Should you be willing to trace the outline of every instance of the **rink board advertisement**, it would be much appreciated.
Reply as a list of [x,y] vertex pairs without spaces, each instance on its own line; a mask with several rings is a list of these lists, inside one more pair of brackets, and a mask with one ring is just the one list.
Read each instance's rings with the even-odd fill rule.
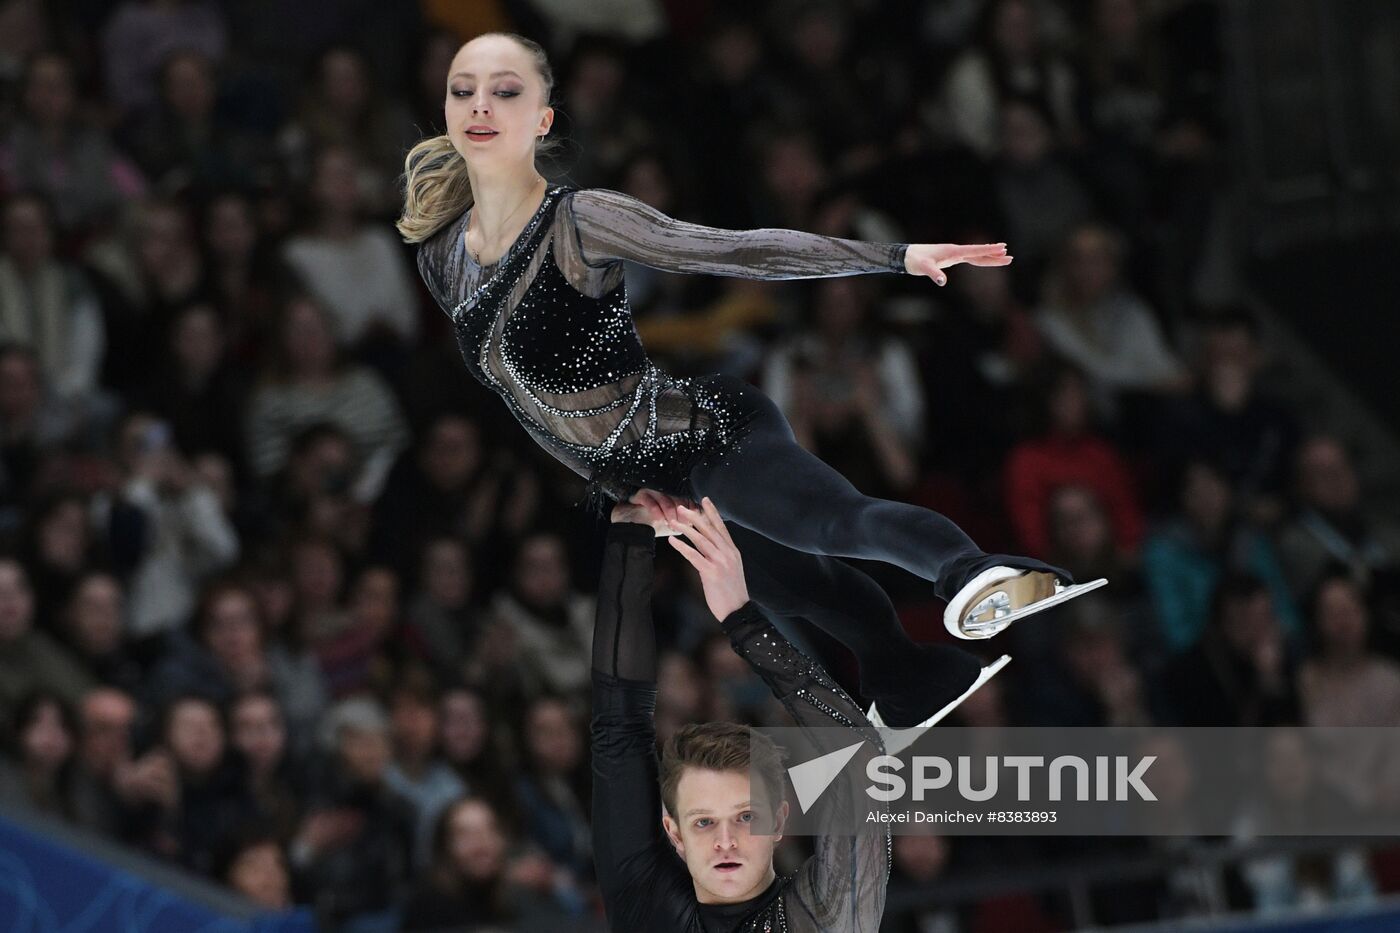
[[[765,728],[757,730],[780,748],[787,806],[780,831],[789,835],[877,833],[969,835],[1071,835],[1400,836],[1400,730],[1377,728],[937,728],[923,730]],[[755,831],[773,832],[779,815],[756,803]],[[755,744],[754,769],[765,766]]]

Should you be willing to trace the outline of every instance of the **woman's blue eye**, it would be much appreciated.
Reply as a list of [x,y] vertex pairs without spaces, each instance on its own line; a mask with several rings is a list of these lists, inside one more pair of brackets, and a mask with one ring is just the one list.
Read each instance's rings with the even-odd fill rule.
[[753,816],[752,812],[746,811],[740,815],[740,820],[743,822],[752,822]]
[[514,91],[497,91],[497,96],[507,97],[511,97],[518,96],[520,92]]

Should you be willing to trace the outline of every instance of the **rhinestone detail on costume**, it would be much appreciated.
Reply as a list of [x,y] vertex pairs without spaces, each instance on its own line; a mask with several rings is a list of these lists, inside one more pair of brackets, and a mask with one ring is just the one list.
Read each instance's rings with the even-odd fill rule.
[[[599,299],[577,292],[555,265],[550,221],[566,188],[552,188],[514,246],[451,315],[458,342],[473,375],[498,394],[538,443],[604,493],[620,500],[640,485],[667,490],[686,490],[691,467],[701,458],[722,450],[737,438],[744,419],[725,393],[708,389],[706,381],[671,377],[649,361],[637,337],[623,282]],[[614,415],[598,443],[577,443],[564,424]],[[539,267],[515,307],[508,310],[509,299],[533,265]],[[617,393],[588,404],[578,401],[591,393]],[[668,420],[681,425],[663,431],[662,408],[668,407]]]

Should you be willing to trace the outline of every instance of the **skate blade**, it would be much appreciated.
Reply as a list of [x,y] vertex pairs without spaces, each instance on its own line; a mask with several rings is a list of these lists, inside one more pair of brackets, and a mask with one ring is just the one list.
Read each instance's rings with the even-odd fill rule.
[[885,745],[886,755],[897,755],[915,742],[922,734],[922,730],[934,726],[948,715],[1011,661],[1010,655],[1002,655],[998,659],[983,667],[976,681],[958,697],[949,703],[936,713],[916,726],[904,728],[893,728],[885,725],[877,710],[873,703],[866,717],[879,730]]
[[980,596],[972,605],[979,607],[990,599],[995,601],[977,614],[982,620],[976,620],[971,612],[961,621],[959,637],[972,640],[992,637],[1022,618],[1053,607],[1107,585],[1108,579],[1100,578],[1086,583],[1064,586],[1055,582],[1053,595],[1046,594],[1041,581],[1027,578],[1043,577],[1039,573],[1032,573],[1010,580],[988,585],[988,596]]

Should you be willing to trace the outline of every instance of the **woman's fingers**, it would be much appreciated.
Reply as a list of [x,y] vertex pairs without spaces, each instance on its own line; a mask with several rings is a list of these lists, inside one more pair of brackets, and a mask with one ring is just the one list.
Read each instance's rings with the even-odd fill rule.
[[665,494],[650,489],[642,488],[637,491],[632,498],[633,501],[645,504],[648,509],[665,519],[668,524],[674,526],[677,521],[677,504],[676,500]]
[[958,244],[950,245],[945,254],[951,257],[961,257],[1004,254],[1008,251],[1005,243],[962,245]]
[[660,505],[662,511],[668,521],[674,523],[677,519],[677,501],[669,495],[654,493]]

